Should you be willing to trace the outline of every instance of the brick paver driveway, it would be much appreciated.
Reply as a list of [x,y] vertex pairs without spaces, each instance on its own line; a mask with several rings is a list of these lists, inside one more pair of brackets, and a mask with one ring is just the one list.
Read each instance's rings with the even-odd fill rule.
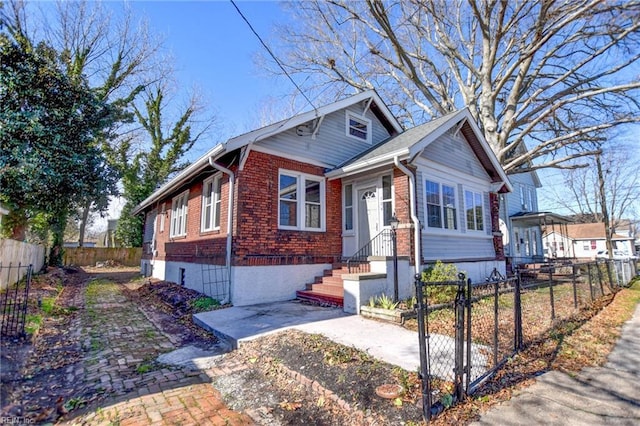
[[85,355],[80,367],[77,363],[67,370],[67,380],[84,381],[84,387],[93,388],[95,393],[103,396],[85,408],[68,414],[63,424],[174,425],[241,425],[254,424],[250,417],[227,409],[219,393],[210,385],[211,377],[226,373],[219,368],[204,371],[160,365],[155,361],[158,355],[176,349],[178,345],[158,328],[124,293],[123,285],[107,279],[91,278],[84,288],[85,309],[79,320],[79,333]]

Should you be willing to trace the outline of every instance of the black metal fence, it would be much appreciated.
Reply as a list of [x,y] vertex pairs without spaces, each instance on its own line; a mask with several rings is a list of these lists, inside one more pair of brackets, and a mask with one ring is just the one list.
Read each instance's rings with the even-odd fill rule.
[[24,266],[20,264],[16,267],[11,264],[7,266],[0,265],[0,274],[6,274],[8,286],[0,293],[1,318],[0,335],[4,336],[21,337],[25,335],[25,327],[28,298],[32,272],[32,265]]
[[557,321],[571,317],[581,308],[629,283],[636,273],[635,264],[629,261],[600,261],[588,263],[563,265],[545,265],[517,270],[515,276],[511,278],[493,276],[485,282],[473,283],[462,275],[458,281],[432,283],[422,281],[421,276],[416,276],[416,293],[424,418],[428,420],[449,406],[471,394],[496,372],[508,358],[525,346],[543,337]]

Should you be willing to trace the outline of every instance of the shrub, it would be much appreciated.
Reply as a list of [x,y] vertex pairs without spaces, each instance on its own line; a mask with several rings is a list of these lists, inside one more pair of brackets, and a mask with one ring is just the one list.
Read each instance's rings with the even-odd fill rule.
[[[428,283],[432,283],[454,281],[458,281],[458,274],[459,272],[455,264],[446,264],[438,260],[435,264],[431,265],[424,270],[422,274],[422,280]],[[429,304],[433,304],[448,303],[454,301],[457,290],[457,285],[443,286],[432,286],[426,285],[426,294]]]

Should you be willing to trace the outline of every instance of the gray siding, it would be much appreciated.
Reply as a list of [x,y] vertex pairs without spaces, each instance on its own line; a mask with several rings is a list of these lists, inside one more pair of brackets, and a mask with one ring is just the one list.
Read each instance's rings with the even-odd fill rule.
[[471,238],[467,237],[463,234],[441,235],[432,235],[422,233],[423,247],[423,256],[426,261],[444,260],[451,259],[465,259],[494,258],[495,256],[492,239],[476,238]]
[[513,192],[505,194],[507,212],[507,218],[515,214],[523,211],[520,196],[520,188],[524,187],[526,191],[532,191],[533,195],[532,200],[532,205],[525,211],[534,212],[538,211],[537,188],[536,188],[532,177],[530,173],[522,173],[518,174],[515,174],[508,176],[513,186]]
[[475,177],[479,177],[488,179],[487,173],[479,162],[471,149],[462,136],[454,137],[451,132],[447,132],[438,139],[430,144],[423,152],[422,157],[446,166],[452,169]]
[[[335,166],[342,163],[379,142],[387,139],[390,135],[375,116],[369,111],[365,117],[371,120],[372,132],[372,144],[367,143],[346,135],[346,111],[345,109],[326,115],[323,120],[315,139],[308,135],[299,136],[294,129],[275,135],[259,143],[260,146],[292,156],[300,157],[324,163],[330,166]],[[362,113],[353,105],[348,110],[356,114]]]

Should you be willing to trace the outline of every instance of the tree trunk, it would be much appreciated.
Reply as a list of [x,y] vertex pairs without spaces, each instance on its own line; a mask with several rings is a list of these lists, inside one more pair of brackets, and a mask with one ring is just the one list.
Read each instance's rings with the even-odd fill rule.
[[85,232],[88,219],[90,212],[92,201],[88,199],[83,207],[82,216],[80,222],[79,230],[78,247],[84,247]]
[[68,213],[66,210],[52,215],[52,217],[49,224],[53,239],[51,249],[49,255],[49,266],[62,266],[63,258],[64,229],[65,229]]

